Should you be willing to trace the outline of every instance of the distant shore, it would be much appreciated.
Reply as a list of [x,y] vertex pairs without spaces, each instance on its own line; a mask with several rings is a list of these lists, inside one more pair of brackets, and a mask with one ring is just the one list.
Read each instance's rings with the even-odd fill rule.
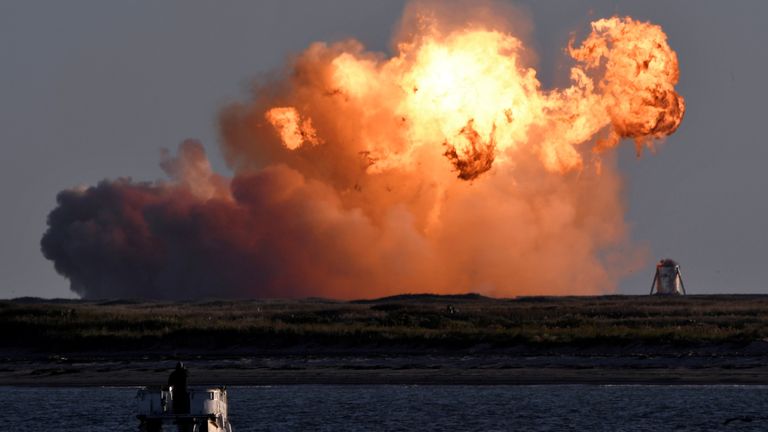
[[[720,361],[708,366],[677,361],[673,359],[579,358],[559,358],[555,359],[500,357],[496,358],[476,357],[442,358],[432,356],[426,357],[339,358],[246,358],[226,360],[208,360],[198,359],[185,361],[192,374],[191,383],[198,385],[278,385],[303,384],[492,385],[573,384],[738,384],[747,385],[768,384],[768,367],[761,358],[745,363]],[[137,386],[165,384],[174,360],[152,361],[147,360],[127,361],[111,360],[86,362],[69,361],[31,362],[26,361],[6,362],[0,368],[0,385],[25,386]]]
[[768,296],[695,296],[671,298],[633,297],[629,296],[499,299],[476,296],[435,296],[421,295],[353,302],[323,300],[172,302],[111,301],[105,302],[33,300],[0,301],[0,385],[31,386],[136,386],[164,384],[176,360],[183,360],[191,371],[193,385],[377,384],[420,385],[613,384],[768,384]]

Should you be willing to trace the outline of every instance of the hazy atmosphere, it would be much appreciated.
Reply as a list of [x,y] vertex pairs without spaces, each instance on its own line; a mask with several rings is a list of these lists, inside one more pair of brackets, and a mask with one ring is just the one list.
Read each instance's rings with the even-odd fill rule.
[[[405,4],[401,2],[324,2],[296,1],[207,3],[203,2],[124,3],[11,1],[0,4],[0,147],[0,187],[7,203],[0,214],[0,299],[24,296],[73,297],[68,280],[55,272],[53,264],[42,256],[40,244],[49,212],[56,206],[56,196],[62,189],[95,185],[102,180],[128,176],[137,181],[154,181],[186,169],[182,158],[174,159],[178,145],[189,138],[201,142],[215,172],[230,177],[220,146],[219,112],[235,102],[249,103],[254,82],[266,83],[285,72],[286,60],[303,53],[312,42],[358,39],[368,51],[380,51],[390,58]],[[675,89],[685,100],[685,117],[676,132],[638,159],[631,139],[618,146],[617,170],[608,156],[606,166],[624,192],[617,195],[626,210],[618,225],[628,228],[627,258],[610,260],[620,266],[617,293],[647,294],[657,259],[674,257],[681,265],[688,293],[763,293],[768,270],[763,262],[768,253],[768,204],[761,189],[768,184],[768,173],[762,168],[768,157],[762,134],[768,60],[764,55],[768,33],[763,24],[768,7],[764,2],[603,2],[514,2],[512,30],[536,56],[528,59],[544,89],[565,87],[572,62],[565,53],[572,33],[580,43],[589,33],[589,22],[617,15],[661,25],[679,61],[680,77]],[[459,292],[483,287],[455,287]],[[573,292],[591,292],[579,286]],[[194,144],[187,149],[195,157]],[[264,291],[278,297],[280,291]],[[288,294],[306,294],[298,289]]]

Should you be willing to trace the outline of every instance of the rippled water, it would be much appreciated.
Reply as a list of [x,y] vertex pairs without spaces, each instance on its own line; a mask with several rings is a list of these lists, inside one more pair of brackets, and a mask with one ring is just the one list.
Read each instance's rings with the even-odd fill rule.
[[[768,386],[606,386],[584,385],[496,386],[372,386],[298,385],[265,387],[234,387],[229,389],[230,417],[236,431],[447,431],[563,431],[567,430],[608,431],[768,430]],[[87,431],[91,432],[136,431],[138,423],[134,416],[136,388],[35,388],[1,387],[4,403],[0,415],[3,431]]]

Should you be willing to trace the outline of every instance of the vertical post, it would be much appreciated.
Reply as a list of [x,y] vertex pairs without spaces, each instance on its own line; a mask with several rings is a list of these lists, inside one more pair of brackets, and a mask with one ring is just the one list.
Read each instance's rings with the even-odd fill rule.
[[659,271],[657,266],[656,270],[655,275],[653,279],[649,295],[652,295],[653,293],[654,288],[656,285],[656,280],[657,282]]
[[677,270],[677,276],[680,280],[681,287],[682,289],[683,295],[687,295],[684,285],[682,276],[678,265]]

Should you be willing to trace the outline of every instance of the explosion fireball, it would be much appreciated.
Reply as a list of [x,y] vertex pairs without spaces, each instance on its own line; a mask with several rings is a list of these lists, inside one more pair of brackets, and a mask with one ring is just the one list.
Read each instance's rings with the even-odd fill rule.
[[85,298],[128,297],[170,298],[323,296],[341,298],[371,297],[406,292],[452,293],[472,291],[499,296],[530,294],[593,294],[611,291],[620,276],[606,262],[638,260],[639,252],[628,243],[622,205],[621,181],[611,149],[629,137],[639,150],[673,133],[682,121],[686,103],[674,90],[679,75],[677,58],[660,26],[623,16],[593,21],[590,34],[580,43],[572,40],[567,51],[572,60],[570,87],[543,91],[520,38],[504,26],[481,18],[454,23],[442,11],[417,5],[406,10],[402,34],[392,56],[366,51],[359,42],[315,43],[290,62],[289,73],[279,81],[263,84],[249,103],[230,106],[220,114],[223,153],[235,176],[228,178],[212,173],[202,146],[193,140],[182,143],[177,156],[165,155],[161,165],[172,180],[142,184],[123,179],[61,192],[42,241],[43,252],[70,281],[72,290]]

